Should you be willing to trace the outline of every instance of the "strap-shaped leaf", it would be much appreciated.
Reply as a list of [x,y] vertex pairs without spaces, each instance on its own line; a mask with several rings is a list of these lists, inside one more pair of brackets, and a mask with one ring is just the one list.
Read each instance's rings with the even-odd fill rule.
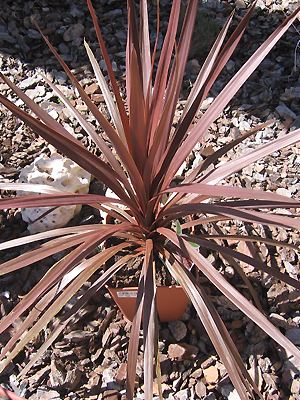
[[290,146],[300,141],[300,129],[297,129],[282,137],[280,137],[268,143],[263,145],[256,149],[251,151],[247,154],[245,154],[218,167],[201,182],[204,183],[214,184],[234,173],[240,170],[250,164],[268,155],[285,147]]
[[[72,235],[61,238],[57,238],[46,243],[42,245],[38,248],[34,250],[32,250],[10,260],[5,262],[0,265],[0,276],[10,273],[44,259],[52,255],[64,250],[69,249],[77,245],[82,243],[89,238],[95,234],[95,229],[91,232],[87,232],[76,235]],[[26,239],[30,239],[30,237]]]
[[85,267],[81,273],[68,285],[65,288],[39,318],[32,328],[26,333],[7,356],[5,360],[1,362],[1,366],[0,370],[3,370],[9,363],[24,347],[30,341],[37,336],[42,329],[47,326],[50,320],[55,316],[83,285],[105,262],[119,251],[126,247],[125,243],[106,249],[100,254],[84,262]]
[[[243,84],[255,70],[278,41],[289,28],[297,17],[300,10],[300,6],[288,17],[282,23],[259,48],[240,69],[225,87],[217,97],[205,113],[191,130],[185,142],[184,146],[180,147],[181,140],[176,146],[174,142],[165,156],[164,163],[167,167],[169,165],[163,184],[163,188],[168,185],[176,172],[185,159],[195,146],[197,142],[202,141],[205,133],[211,124],[220,114],[240,88]],[[161,171],[157,177],[165,171],[164,166],[162,166]],[[176,149],[176,153],[174,153],[174,149]]]
[[283,196],[276,193],[264,191],[256,189],[252,189],[222,185],[212,185],[201,183],[191,183],[189,184],[184,184],[166,189],[164,192],[189,193],[197,193],[206,196],[210,198],[221,197],[231,197],[247,199],[255,199],[277,201],[283,203],[285,202],[291,204],[295,203],[295,207],[297,206],[298,202],[286,196]]
[[[98,108],[91,100],[67,65],[54,47],[38,27],[39,31],[49,48],[56,58],[73,84],[79,92],[81,99],[82,99],[103,129],[113,145],[124,165],[124,167],[128,172],[132,181],[136,185],[137,194],[143,202],[144,200],[145,192],[143,183],[139,172],[130,152],[128,150],[127,146],[123,143],[118,134]],[[125,128],[124,124],[123,122],[124,130]]]
[[[256,386],[248,374],[238,353],[230,337],[225,334],[226,330],[222,322],[218,317],[212,304],[202,288],[198,285],[196,283],[191,274],[186,269],[181,266],[174,256],[167,252],[166,253],[166,264],[170,272],[173,276],[181,285],[191,300],[211,340],[227,370],[231,379],[235,386],[242,400],[243,399],[248,400],[247,390],[249,386],[247,383],[247,377],[252,386],[256,388]],[[256,390],[257,394],[259,394],[258,388]]]
[[153,400],[153,381],[154,359],[154,353],[156,317],[156,295],[155,272],[155,268],[153,260],[153,244],[152,240],[146,240],[145,259],[147,260],[146,271],[144,278],[145,282],[145,289],[143,311],[143,328],[144,350],[144,373],[145,399]]
[[[116,173],[108,165],[84,148],[79,142],[69,138],[54,130],[28,114],[15,105],[0,94],[0,102],[6,107],[15,115],[28,125],[31,129],[41,136],[56,148],[63,152],[68,157],[77,161],[80,166],[111,188],[117,195],[120,198],[126,199],[128,197],[116,179]],[[129,199],[129,201],[134,207],[134,203]]]
[[118,133],[125,144],[126,139],[124,130],[119,112],[119,111],[115,103],[110,90],[106,82],[105,78],[95,57],[90,47],[86,41],[84,41],[84,45],[86,50],[95,75],[102,93],[109,112]]
[[180,8],[180,1],[173,1],[168,26],[159,60],[153,89],[153,93],[150,111],[150,119],[147,124],[149,127],[147,135],[149,140],[149,150],[151,147],[154,133],[160,119],[163,108],[165,91],[166,89],[168,74],[173,50],[175,43],[175,39],[178,25]]
[[104,42],[101,31],[95,11],[92,4],[91,0],[87,0],[87,3],[92,19],[98,41],[99,46],[100,48],[105,62],[109,77],[118,107],[123,126],[127,141],[127,145],[130,150],[131,148],[131,141],[129,129],[129,121],[119,89],[108,53]]
[[64,228],[53,229],[49,231],[39,233],[31,235],[27,237],[23,237],[6,241],[7,242],[0,243],[0,251],[11,248],[42,240],[49,239],[53,237],[65,236],[73,234],[87,233],[100,230],[106,227],[103,225],[97,225],[93,224],[89,225],[70,227]]
[[[182,216],[191,215],[189,214],[205,213],[224,216],[233,219],[249,222],[270,225],[274,225],[297,229],[300,229],[300,219],[294,218],[291,216],[279,215],[272,213],[261,212],[240,208],[228,207],[228,204],[225,206],[218,204],[209,204],[202,203],[198,204],[187,204],[175,206],[172,207],[169,212],[167,218],[164,219],[164,224],[166,224],[173,219],[177,219]],[[278,203],[274,202],[272,206],[271,202],[265,206],[268,208],[287,207],[287,203]],[[295,203],[291,203],[289,207],[295,207]],[[251,208],[256,208],[253,204]],[[158,224],[157,220],[154,224]],[[165,215],[163,212],[161,216]]]
[[100,234],[93,233],[86,238],[85,241],[52,267],[48,272],[34,287],[15,307],[10,313],[1,320],[0,325],[0,333],[9,327],[12,323],[17,318],[33,304],[36,302],[39,297],[50,289],[68,272],[77,265],[88,255],[102,242],[114,232],[123,230],[121,228],[130,229],[131,224],[124,224],[116,225],[108,227]]
[[184,235],[184,237],[191,242],[199,244],[202,247],[212,250],[217,251],[222,254],[222,253],[228,255],[245,263],[254,267],[255,268],[275,277],[299,290],[300,290],[300,282],[286,274],[280,273],[279,269],[269,266],[267,266],[262,262],[255,258],[247,256],[247,255],[240,252],[234,250],[229,247],[222,246],[218,244],[211,240],[204,240],[193,235]]
[[140,0],[140,30],[141,42],[140,46],[141,52],[141,62],[143,73],[143,86],[144,96],[145,102],[149,92],[149,87],[151,84],[150,80],[151,78],[151,54],[150,45],[149,30],[148,15],[147,4],[147,0]]
[[66,129],[53,118],[44,110],[31,99],[21,90],[12,82],[4,75],[0,71],[0,76],[4,81],[13,91],[28,107],[37,117],[47,125],[53,129],[59,132],[63,135],[67,137],[74,142],[78,142],[75,137],[70,134]]
[[270,323],[266,317],[257,310],[255,306],[254,306],[229,283],[227,281],[207,260],[190,245],[188,241],[179,237],[169,229],[165,228],[159,228],[157,231],[168,239],[178,247],[180,251],[190,258],[201,272],[238,308],[242,311],[281,346],[282,346],[300,360],[300,352],[294,344],[289,340],[276,328]]
[[[42,356],[44,353],[52,344],[60,334],[72,320],[76,314],[97,292],[99,290],[110,280],[112,276],[118,272],[124,265],[132,259],[138,256],[141,253],[135,253],[123,257],[120,259],[105,271],[102,276],[95,281],[92,285],[84,294],[79,296],[73,306],[59,318],[59,322],[55,328],[47,339],[38,350],[31,358],[29,362],[21,372],[18,377],[20,378],[24,377],[27,373]],[[41,310],[39,303],[35,309]],[[59,290],[62,290],[61,286]],[[21,330],[21,327],[18,329]]]

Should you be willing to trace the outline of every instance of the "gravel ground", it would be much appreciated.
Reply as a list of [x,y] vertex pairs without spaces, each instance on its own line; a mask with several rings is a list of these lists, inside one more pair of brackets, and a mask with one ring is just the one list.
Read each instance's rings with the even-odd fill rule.
[[[32,98],[78,137],[87,146],[92,146],[80,128],[57,101],[48,87],[44,86],[40,76],[41,72],[58,85],[82,113],[86,110],[32,24],[33,17],[76,73],[95,102],[104,109],[103,99],[98,90],[83,47],[83,37],[90,43],[101,63],[90,18],[83,0],[70,1],[40,0],[34,1],[8,0],[0,16],[0,68]],[[31,400],[56,399],[124,399],[124,384],[126,373],[126,351],[130,327],[104,290],[82,310],[81,314],[23,381],[17,382],[14,377],[42,341],[44,333],[22,353],[0,378],[0,382]],[[274,122],[267,128],[250,137],[223,158],[223,162],[300,126],[300,58],[299,53],[300,27],[298,21],[289,31],[240,91],[232,103],[211,127],[205,148],[196,147],[179,172],[181,178],[203,158],[229,141],[260,123],[275,118]],[[199,398],[209,400],[220,399],[239,400],[238,396],[228,379],[226,373],[193,309],[188,309],[180,321],[161,324],[159,345],[161,353],[163,392],[165,398],[183,400]],[[250,372],[256,375],[258,385],[267,400],[300,399],[299,365],[291,359],[246,317],[222,296],[211,288],[211,293],[218,310],[232,335]],[[227,179],[227,183],[270,190],[292,197],[299,197],[300,144],[262,159]],[[0,180],[11,182],[17,179],[21,168],[29,163],[42,152],[49,152],[47,144],[35,135],[0,105]],[[296,345],[300,345],[300,327],[299,294],[286,285],[243,266],[256,289],[266,314]],[[203,112],[232,75],[284,17],[294,9],[299,1],[258,1],[258,7],[241,44],[201,108]],[[249,2],[242,0],[221,2],[212,0],[204,3],[205,12],[199,14],[182,94],[182,103],[197,73],[215,34],[235,4],[237,10],[233,25],[237,23]],[[125,33],[126,15],[123,0],[100,0],[94,2],[120,84],[123,85],[126,37]],[[36,282],[53,260],[46,260],[43,265],[0,279],[0,316],[7,314],[15,302]],[[262,258],[271,265],[275,265],[295,278],[299,278],[299,252],[288,249],[277,251],[273,247],[261,246]],[[26,228],[18,210],[0,213],[1,240],[26,234]],[[298,233],[285,229],[266,229],[255,225],[256,234],[299,245]],[[207,254],[208,258],[223,271],[231,282],[238,282],[232,267],[216,254]],[[161,0],[162,33],[166,27],[170,1]],[[232,224],[222,227],[232,233],[247,233],[250,228],[243,224]],[[142,355],[140,351],[137,398],[143,398]],[[4,83],[0,83],[0,91],[20,105]],[[150,29],[155,32],[155,9],[150,10]],[[246,254],[250,250],[238,243],[229,243]],[[19,253],[20,249],[11,254],[0,254],[2,261]],[[85,208],[80,218],[90,217],[90,210]],[[8,337],[0,337],[1,342]]]

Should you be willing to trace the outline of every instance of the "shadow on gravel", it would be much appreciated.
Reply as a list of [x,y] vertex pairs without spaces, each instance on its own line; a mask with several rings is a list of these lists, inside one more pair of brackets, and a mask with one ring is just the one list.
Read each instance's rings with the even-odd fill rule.
[[[96,58],[102,60],[96,41],[95,33],[85,0],[27,0],[6,0],[6,8],[2,7],[0,19],[0,69],[5,73],[14,75],[16,80],[20,81],[35,68],[40,67],[56,75],[61,69],[32,23],[33,19],[37,21],[43,31],[58,50],[70,67],[79,71],[89,65],[83,43],[84,37],[96,54]],[[275,106],[286,84],[299,78],[299,69],[293,73],[295,49],[300,38],[299,32],[294,26],[285,36],[244,86],[242,98],[237,97],[238,102],[248,99],[250,90],[252,96],[262,96],[255,101],[266,102]],[[228,1],[208,0],[201,9],[197,19],[191,51],[192,62],[188,65],[187,76],[192,82],[218,31],[236,3],[237,9],[232,25],[232,30],[245,10],[245,0]],[[99,18],[110,56],[117,74],[121,78],[123,74],[125,62],[126,30],[126,1],[116,0],[98,0],[93,2]],[[240,45],[225,69],[219,83],[213,89],[214,96],[223,85],[274,29],[284,17],[284,12],[269,13],[265,10],[257,9]],[[161,0],[161,31],[164,32],[172,1]],[[152,41],[154,40],[156,27],[156,9],[154,1],[149,1],[150,15],[149,21]],[[24,71],[20,68],[16,71],[13,67],[13,59],[19,59],[25,66]],[[58,80],[65,84],[64,74],[59,73]],[[162,44],[162,36],[158,46]]]

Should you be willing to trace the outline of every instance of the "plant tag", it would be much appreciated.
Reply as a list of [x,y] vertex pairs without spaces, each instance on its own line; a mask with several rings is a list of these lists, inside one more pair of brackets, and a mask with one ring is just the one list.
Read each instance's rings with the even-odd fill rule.
[[119,298],[136,298],[137,296],[137,291],[119,291],[121,292],[117,292],[118,299]]

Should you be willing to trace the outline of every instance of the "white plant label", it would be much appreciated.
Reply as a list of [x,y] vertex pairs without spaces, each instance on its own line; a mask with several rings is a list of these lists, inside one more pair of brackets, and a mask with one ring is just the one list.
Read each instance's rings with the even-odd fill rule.
[[119,291],[121,292],[117,292],[118,299],[119,298],[136,298],[137,296],[137,291]]

